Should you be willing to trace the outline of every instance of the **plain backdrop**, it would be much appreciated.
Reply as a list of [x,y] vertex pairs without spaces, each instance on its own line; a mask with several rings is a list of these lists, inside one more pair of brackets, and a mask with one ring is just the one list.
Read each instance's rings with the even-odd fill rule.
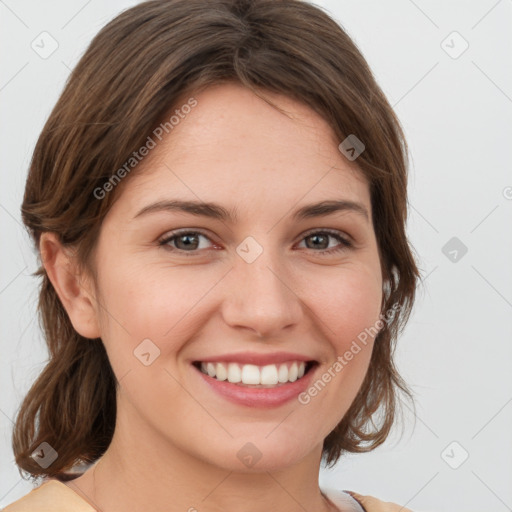
[[[398,368],[415,393],[417,408],[416,420],[404,405],[406,428],[401,440],[399,427],[385,444],[369,454],[346,455],[333,470],[321,469],[321,486],[348,489],[406,505],[416,511],[512,511],[512,195],[512,57],[512,4],[511,0],[453,1],[392,0],[387,2],[334,0],[317,2],[342,24],[361,50],[403,124],[411,151],[409,236],[418,258],[425,286],[420,287],[414,313],[397,346]],[[30,483],[22,479],[13,461],[11,442],[13,419],[21,400],[45,364],[47,353],[36,318],[37,280],[31,276],[37,261],[20,219],[20,207],[30,157],[39,134],[71,71],[93,36],[114,16],[137,2],[118,0],[53,0],[49,1],[1,0],[0,5],[0,142],[1,146],[0,229],[0,325],[1,329],[0,410],[0,508],[32,490]],[[55,51],[44,59],[30,45],[44,31],[59,43]]]

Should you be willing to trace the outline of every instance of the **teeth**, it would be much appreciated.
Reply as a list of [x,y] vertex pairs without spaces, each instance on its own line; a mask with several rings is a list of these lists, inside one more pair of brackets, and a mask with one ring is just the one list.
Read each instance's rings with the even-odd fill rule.
[[267,385],[276,385],[278,382],[278,371],[276,365],[268,365],[263,367],[262,368],[260,374],[260,383]]
[[293,382],[304,376],[306,364],[304,361],[295,361],[276,365],[272,364],[260,367],[252,364],[240,365],[237,363],[215,363],[209,362],[207,363],[201,362],[201,371],[209,376],[221,381],[226,380],[231,383],[240,383],[248,385],[254,385],[275,386],[281,383]]
[[215,367],[213,363],[207,363],[207,372],[210,377],[214,377],[216,375],[216,371]]
[[241,382],[241,370],[239,366],[237,364],[233,363],[229,363],[228,367],[227,380],[232,383],[237,383]]
[[291,367],[289,371],[288,379],[292,382],[296,381],[298,376],[298,370],[297,363],[294,362]]
[[282,364],[283,365],[280,365],[278,372],[278,381],[281,383],[288,382],[288,369],[286,365]]
[[260,371],[258,367],[254,365],[246,364],[248,365],[243,365],[242,370],[242,376],[241,374],[243,384],[249,384],[256,385],[260,384]]
[[216,378],[221,381],[227,380],[228,376],[228,371],[226,367],[226,366],[221,363],[220,363],[216,365],[215,373]]

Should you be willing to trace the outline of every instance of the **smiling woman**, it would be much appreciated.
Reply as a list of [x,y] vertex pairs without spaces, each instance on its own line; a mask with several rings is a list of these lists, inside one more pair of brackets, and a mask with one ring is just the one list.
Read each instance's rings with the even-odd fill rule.
[[320,9],[302,1],[229,0],[151,0],[123,12],[101,30],[75,68],[35,147],[21,212],[41,258],[40,313],[51,358],[20,406],[13,435],[13,448],[19,469],[45,483],[4,510],[41,510],[49,500],[66,510],[244,510],[387,511],[407,509],[366,496],[318,487],[321,459],[332,466],[344,453],[371,451],[386,440],[396,417],[399,391],[413,398],[394,366],[393,347],[411,312],[419,274],[405,232],[407,212],[407,151],[400,125],[359,51],[341,27]]

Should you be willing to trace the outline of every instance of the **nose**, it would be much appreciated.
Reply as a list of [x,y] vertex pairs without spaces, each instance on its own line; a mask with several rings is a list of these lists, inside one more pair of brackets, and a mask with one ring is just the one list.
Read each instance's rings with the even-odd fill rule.
[[285,329],[291,329],[300,323],[304,309],[299,291],[294,289],[294,283],[290,272],[286,271],[284,265],[278,261],[278,257],[273,257],[267,249],[255,261],[249,263],[238,257],[225,285],[227,291],[222,308],[224,321],[232,328],[248,330],[261,338],[265,337],[277,337]]

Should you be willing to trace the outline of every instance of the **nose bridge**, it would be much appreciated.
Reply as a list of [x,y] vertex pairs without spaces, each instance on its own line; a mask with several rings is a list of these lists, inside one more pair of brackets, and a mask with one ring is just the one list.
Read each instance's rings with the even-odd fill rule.
[[[261,336],[291,325],[299,321],[302,309],[300,305],[300,299],[293,290],[293,285],[287,271],[283,256],[278,251],[271,248],[269,242],[260,243],[253,237],[249,236],[241,242],[236,249],[237,255],[231,275],[231,281],[230,292],[225,304],[224,313],[226,322],[233,326],[244,326],[258,332]],[[270,241],[270,235],[264,239]]]

